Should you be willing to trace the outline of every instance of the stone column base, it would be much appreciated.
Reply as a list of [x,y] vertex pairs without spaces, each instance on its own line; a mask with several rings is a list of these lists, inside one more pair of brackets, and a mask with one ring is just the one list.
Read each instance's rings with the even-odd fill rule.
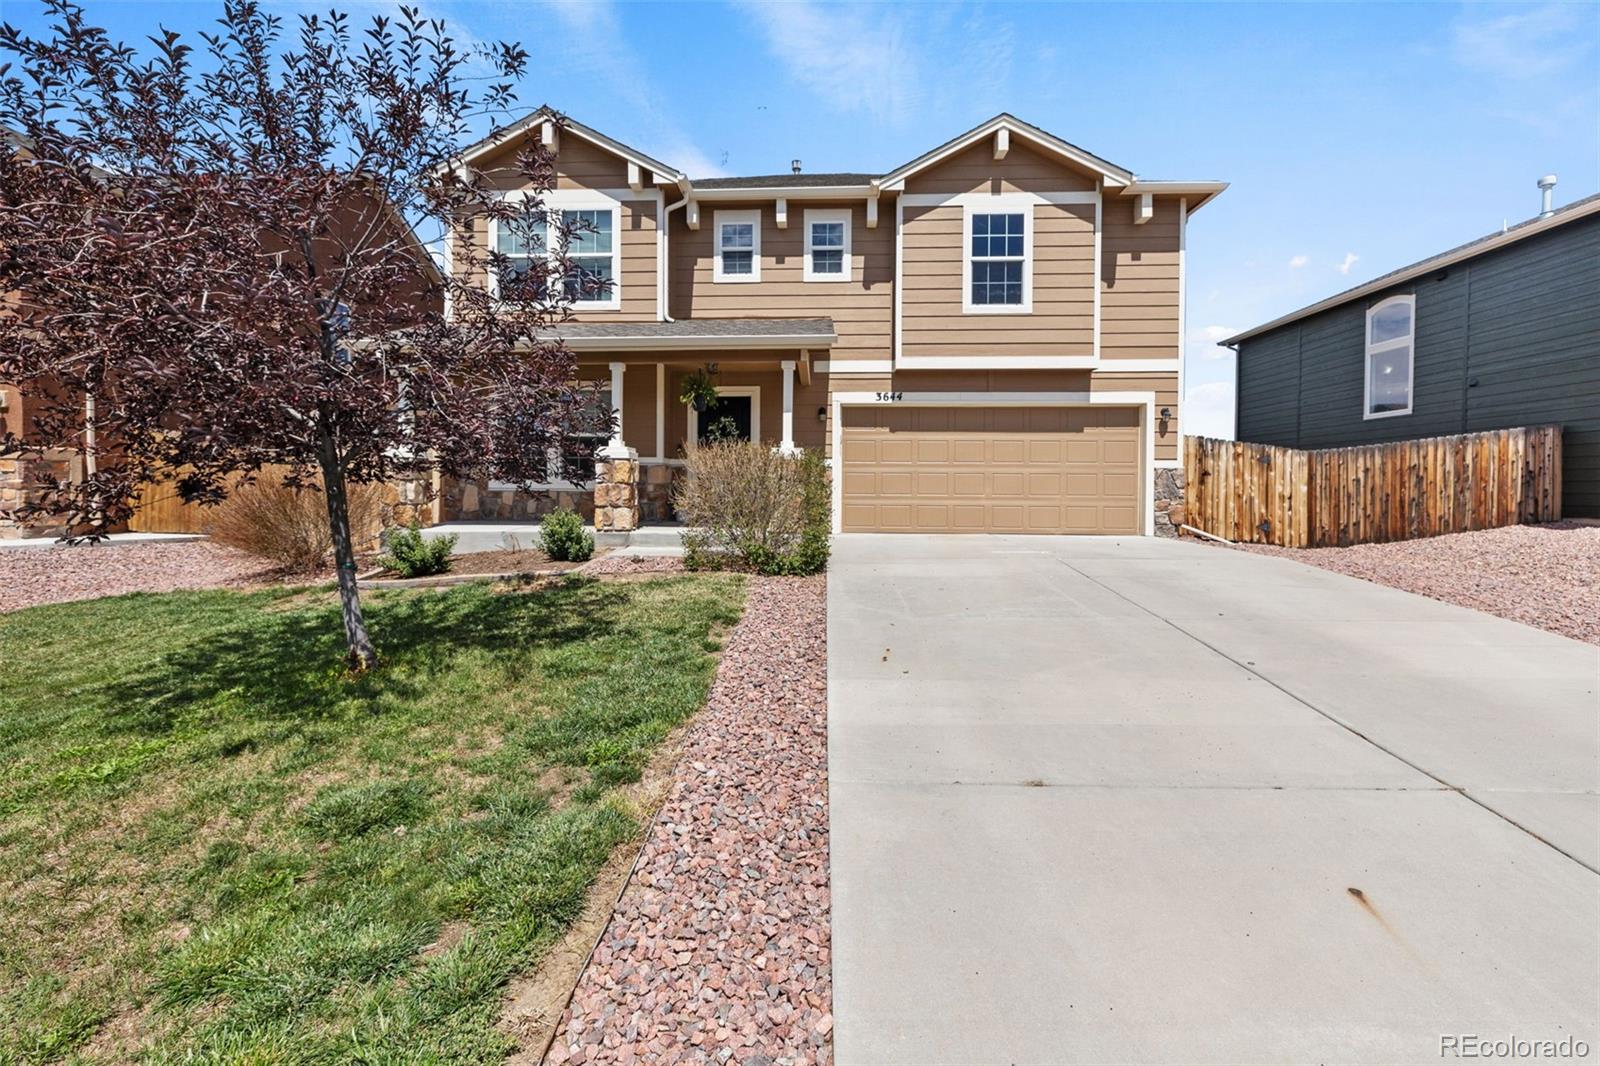
[[628,449],[625,457],[618,453],[605,454],[596,462],[596,477],[594,495],[594,524],[597,531],[631,531],[640,527],[640,497],[639,490],[640,466],[636,449]]
[[1185,523],[1185,473],[1182,469],[1158,468],[1155,472],[1153,485],[1154,531],[1156,536],[1175,537],[1180,535],[1179,527]]

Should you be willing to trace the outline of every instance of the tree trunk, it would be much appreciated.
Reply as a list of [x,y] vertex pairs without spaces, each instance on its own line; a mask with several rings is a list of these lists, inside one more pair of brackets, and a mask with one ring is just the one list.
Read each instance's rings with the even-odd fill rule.
[[378,657],[368,633],[360,605],[353,545],[349,521],[347,485],[335,442],[325,427],[321,432],[319,458],[333,542],[342,617],[347,644],[347,663],[352,670],[362,672],[377,665]]

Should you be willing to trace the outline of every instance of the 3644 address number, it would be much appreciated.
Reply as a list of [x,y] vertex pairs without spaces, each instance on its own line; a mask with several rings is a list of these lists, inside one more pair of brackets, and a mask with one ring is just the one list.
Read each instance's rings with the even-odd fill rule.
[[890,402],[902,400],[904,395],[902,391],[885,392],[881,391],[875,394],[878,402]]

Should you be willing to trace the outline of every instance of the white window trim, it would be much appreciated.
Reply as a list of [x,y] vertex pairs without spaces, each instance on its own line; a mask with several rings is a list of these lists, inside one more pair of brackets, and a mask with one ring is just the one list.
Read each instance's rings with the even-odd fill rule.
[[[761,281],[761,236],[762,222],[760,209],[748,210],[717,210],[713,214],[714,268],[714,281],[720,283],[753,283]],[[726,224],[748,223],[752,225],[752,270],[750,274],[726,275],[723,271],[722,227]]]
[[[612,285],[608,298],[603,300],[572,301],[573,312],[604,311],[616,311],[621,309],[623,284],[621,247],[623,239],[620,198],[588,190],[553,190],[542,194],[542,206],[550,213],[579,210],[610,211],[612,218]],[[492,251],[497,245],[496,221],[488,220],[489,231],[486,236],[488,246]],[[491,266],[489,283],[493,294],[498,300],[500,292],[498,272]],[[524,190],[516,190],[506,194],[505,199],[528,198],[531,194]],[[552,243],[549,254],[552,261],[557,257]]]
[[[962,258],[962,302],[964,314],[1032,314],[1034,251],[1034,197],[1003,194],[990,196],[979,200],[963,199]],[[973,216],[979,214],[1022,214],[1024,221],[1023,241],[1022,302],[1018,304],[974,304],[972,300],[972,242]]]
[[[751,385],[741,386],[717,386],[718,396],[751,397],[751,439],[753,443],[759,443],[761,439],[760,424],[760,386]],[[691,405],[686,405],[688,413],[688,433],[684,448],[691,449],[698,445],[698,411]]]
[[[853,211],[848,208],[838,209],[805,209],[804,214],[804,263],[803,280],[807,282],[832,283],[849,283],[854,275],[852,252]],[[813,268],[812,224],[838,222],[843,223],[843,272],[838,274],[818,274]]]
[[[1404,416],[1412,413],[1414,405],[1415,373],[1416,298],[1414,293],[1387,298],[1369,307],[1365,318],[1363,374],[1363,420],[1371,420]],[[1401,410],[1374,412],[1371,407],[1372,360],[1374,355],[1403,347],[1408,348],[1407,375],[1407,406]],[[1374,344],[1371,340],[1373,318],[1384,308],[1395,304],[1406,304],[1409,309],[1409,329],[1405,336]]]

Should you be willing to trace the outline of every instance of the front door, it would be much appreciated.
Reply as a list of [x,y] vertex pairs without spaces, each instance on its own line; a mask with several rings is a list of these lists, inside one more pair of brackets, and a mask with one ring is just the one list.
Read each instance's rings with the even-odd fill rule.
[[721,395],[697,415],[698,439],[700,443],[731,441],[748,441],[752,440],[753,406],[753,397],[746,395]]

